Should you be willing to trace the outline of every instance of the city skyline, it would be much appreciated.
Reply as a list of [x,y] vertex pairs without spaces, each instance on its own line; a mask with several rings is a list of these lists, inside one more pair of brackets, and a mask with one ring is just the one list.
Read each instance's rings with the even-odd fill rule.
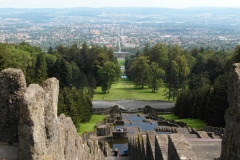
[[107,7],[148,7],[169,8],[180,8],[201,7],[231,7],[240,8],[240,4],[238,0],[202,0],[203,1],[195,0],[132,0],[130,4],[128,0],[101,0],[103,1],[95,0],[67,0],[69,1],[61,0],[41,0],[37,1],[29,0],[10,0],[6,1],[1,1],[0,4],[0,8],[61,8],[82,7],[90,7],[94,8]]

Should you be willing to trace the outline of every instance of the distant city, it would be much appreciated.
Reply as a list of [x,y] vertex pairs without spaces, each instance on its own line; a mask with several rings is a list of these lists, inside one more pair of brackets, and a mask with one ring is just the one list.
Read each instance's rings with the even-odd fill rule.
[[0,9],[0,42],[17,43],[24,41],[34,45],[39,46],[46,51],[50,46],[55,47],[59,45],[69,46],[73,44],[81,45],[84,42],[90,45],[106,46],[108,48],[112,48],[114,52],[128,52],[134,48],[140,49],[144,47],[146,43],[153,45],[157,43],[175,44],[180,46],[184,49],[199,47],[207,48],[217,50],[233,50],[240,41],[240,9],[228,8],[230,9],[210,8],[187,9],[141,8],[100,8],[96,9],[90,8],[72,8],[67,9]]

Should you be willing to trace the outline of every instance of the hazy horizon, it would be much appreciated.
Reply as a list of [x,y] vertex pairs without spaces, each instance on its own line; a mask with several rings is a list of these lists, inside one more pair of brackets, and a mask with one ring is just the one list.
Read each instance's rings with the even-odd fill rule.
[[239,0],[202,0],[203,1],[195,0],[131,0],[133,1],[125,0],[101,0],[103,1],[95,0],[67,0],[69,1],[61,0],[41,0],[37,1],[29,0],[8,0],[6,1],[1,1],[0,4],[0,8],[65,8],[86,7],[92,8],[113,7],[144,7],[165,8],[176,8],[180,9],[196,7],[214,7],[235,8],[240,8],[240,5]]

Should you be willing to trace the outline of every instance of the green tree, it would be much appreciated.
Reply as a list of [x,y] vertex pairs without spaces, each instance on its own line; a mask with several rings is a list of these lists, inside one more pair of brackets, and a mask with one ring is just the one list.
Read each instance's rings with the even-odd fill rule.
[[147,79],[148,77],[148,85],[150,89],[151,87],[153,93],[154,92],[155,92],[162,86],[163,82],[162,78],[163,78],[165,73],[163,69],[158,67],[158,64],[154,62],[152,62],[152,63],[149,67],[148,75]]
[[6,59],[6,55],[5,57],[6,52],[5,45],[1,43],[0,44],[0,71],[6,68],[6,63],[5,65]]
[[72,71],[71,64],[70,64],[62,58],[57,58],[57,59],[54,65],[50,74],[51,77],[56,77],[60,82],[60,86],[61,88],[65,87],[70,86],[70,85],[72,81]]
[[37,55],[37,59],[35,67],[35,82],[37,83],[41,83],[47,79],[48,78],[47,69],[46,62],[44,56],[44,55],[45,54],[41,53]]
[[130,73],[132,77],[133,83],[134,81],[135,86],[142,86],[140,87],[144,88],[144,85],[147,84],[148,73],[149,69],[149,60],[144,56],[137,56],[139,57],[135,57],[133,61],[129,70]]
[[166,69],[166,66],[168,58],[168,49],[166,45],[164,44],[159,44],[161,43],[157,44],[151,49],[151,50],[149,54],[149,58],[150,62],[154,62],[157,63],[160,68]]
[[168,59],[168,63],[166,69],[166,85],[168,89],[166,96],[169,100],[175,100],[176,97],[179,91],[186,88],[187,86],[188,75],[190,74],[190,69],[189,69],[187,60],[182,51],[178,46],[176,46],[169,49]]
[[101,84],[102,90],[104,93],[108,92],[111,87],[111,84],[117,80],[121,75],[120,65],[119,64],[115,64],[112,62],[106,62],[103,67],[100,68],[98,72],[101,79]]

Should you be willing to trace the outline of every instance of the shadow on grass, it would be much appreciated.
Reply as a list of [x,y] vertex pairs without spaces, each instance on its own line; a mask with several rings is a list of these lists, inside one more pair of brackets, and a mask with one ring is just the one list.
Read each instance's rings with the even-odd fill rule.
[[106,95],[108,94],[101,91],[95,91],[94,95],[95,94],[99,94]]
[[132,90],[145,90],[141,88],[114,88],[114,90],[129,90],[127,91]]

